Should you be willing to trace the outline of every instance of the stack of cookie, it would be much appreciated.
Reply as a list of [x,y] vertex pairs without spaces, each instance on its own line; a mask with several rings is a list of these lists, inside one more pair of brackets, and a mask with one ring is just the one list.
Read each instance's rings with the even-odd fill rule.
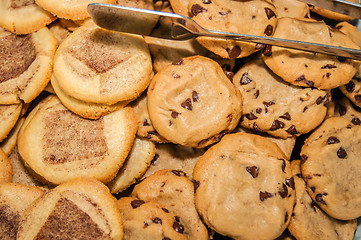
[[[94,24],[86,11],[86,5],[94,1],[5,0],[0,5],[0,239],[197,239],[353,239],[360,212],[361,138],[361,68],[359,62],[344,58],[237,41],[204,37],[180,42],[105,30]],[[360,49],[361,33],[348,22],[350,18],[321,10],[295,0],[280,1],[258,0],[247,1],[225,0],[159,0],[105,0],[100,2],[178,13],[192,18],[205,28],[222,31],[299,40]],[[162,18],[152,31],[161,31]]]

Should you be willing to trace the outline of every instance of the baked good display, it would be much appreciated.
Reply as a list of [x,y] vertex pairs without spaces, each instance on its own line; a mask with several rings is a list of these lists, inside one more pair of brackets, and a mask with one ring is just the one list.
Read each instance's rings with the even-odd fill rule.
[[307,139],[304,144],[301,151],[301,159],[302,175],[307,185],[307,189],[314,202],[324,211],[332,217],[341,220],[351,220],[361,216],[358,184],[361,166],[360,157],[361,148],[359,147],[361,134],[361,125],[355,125],[350,121],[342,117],[333,117],[325,120]]
[[41,198],[32,204],[23,214],[21,218],[18,230],[17,239],[79,239],[86,236],[86,239],[123,239],[123,228],[122,219],[115,199],[104,184],[91,178],[78,178],[64,183],[49,191]]
[[0,183],[0,230],[0,238],[6,240],[17,239],[17,234],[20,221],[22,215],[25,211],[32,203],[43,195],[44,191],[39,188],[31,186],[27,186],[15,183]]
[[164,68],[154,76],[148,88],[148,110],[150,118],[155,129],[160,135],[171,142],[190,147],[202,148],[220,140],[223,135],[231,131],[236,127],[241,116],[242,106],[242,98],[239,92],[232,84],[221,68],[218,63],[208,58],[197,55],[181,59]]
[[39,30],[45,27],[49,24],[56,19],[56,17],[36,4],[35,1],[23,0],[4,0],[0,2],[0,15],[2,16],[0,19],[0,26],[8,31],[18,34],[28,34]]
[[0,55],[0,104],[13,104],[20,103],[20,100],[28,103],[35,99],[46,86],[49,82],[52,70],[53,59],[57,45],[57,40],[49,30],[45,27],[35,32],[25,35],[16,35],[1,28],[0,29],[0,44],[1,48]]
[[56,96],[52,95],[43,100],[41,107],[33,110],[33,113],[28,116],[18,135],[18,150],[21,156],[40,181],[47,182],[54,184],[59,184],[73,178],[82,176],[93,177],[103,182],[108,182],[113,179],[122,165],[131,149],[135,137],[137,126],[135,113],[130,107],[126,107],[105,116],[97,120],[90,120],[82,118],[65,108]]
[[196,208],[203,220],[210,228],[223,235],[238,239],[274,239],[281,235],[289,223],[295,201],[294,184],[290,164],[283,152],[276,144],[258,135],[243,133],[235,133],[224,136],[220,142],[209,148],[196,164],[193,174],[193,180],[195,184],[195,200]]

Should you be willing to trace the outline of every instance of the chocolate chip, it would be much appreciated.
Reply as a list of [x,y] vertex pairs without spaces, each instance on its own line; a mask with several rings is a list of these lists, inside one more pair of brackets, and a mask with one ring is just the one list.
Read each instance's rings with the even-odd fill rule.
[[243,85],[249,84],[249,83],[253,81],[249,78],[249,76],[247,72],[246,72],[244,73],[243,73],[241,78],[240,80],[240,84]]
[[268,19],[271,19],[272,17],[276,17],[276,16],[275,12],[271,9],[267,7],[265,9],[266,14]]
[[188,110],[192,111],[192,103],[190,98],[187,98],[181,105],[182,107]]
[[251,174],[253,178],[257,178],[259,173],[259,168],[256,166],[252,166],[250,167],[246,167],[246,171]]
[[302,154],[301,157],[301,164],[305,163],[308,158],[308,156],[304,154]]
[[174,216],[174,218],[176,222],[180,222],[180,217],[178,216]]
[[333,136],[329,137],[327,140],[327,144],[331,145],[329,144],[335,144],[340,142],[341,141],[337,138]]
[[186,173],[182,172],[184,171],[178,170],[174,170],[170,171],[175,175],[178,176],[186,176]]
[[255,47],[256,50],[259,50],[264,48],[267,46],[265,44],[257,43]]
[[306,79],[304,75],[302,75],[298,77],[295,81],[296,82],[305,81]]
[[352,81],[351,81],[345,85],[346,90],[351,93],[355,90],[355,83]]
[[233,72],[224,70],[224,72],[223,70],[224,74],[228,77],[227,78],[231,80],[231,83],[233,81],[234,73]]
[[255,98],[257,99],[259,95],[259,90],[255,90],[257,91],[254,93]]
[[315,200],[318,202],[326,205],[326,203],[323,199],[323,195],[326,195],[324,194],[318,194],[315,196]]
[[167,237],[163,237],[163,239],[161,240],[171,240],[171,239]]
[[271,25],[267,25],[267,26],[264,31],[264,32],[267,36],[271,36],[273,32],[273,26]]
[[131,207],[132,205],[133,209],[137,208],[146,202],[142,201],[144,200],[137,199],[135,201],[134,199],[131,203]]
[[198,14],[203,12],[207,12],[207,9],[204,8],[198,4],[195,4],[191,6],[191,12],[193,16],[197,16]]
[[347,111],[346,107],[342,106],[344,105],[338,104],[338,111],[340,115],[341,116],[345,115]]
[[147,120],[148,119],[144,119],[143,124],[143,126],[150,126],[150,125]]
[[211,4],[213,2],[210,0],[202,0],[203,4]]
[[317,212],[316,208],[317,206],[313,201],[312,203],[311,201],[310,206],[314,211],[315,212]]
[[165,208],[162,208],[163,211],[167,213],[169,213],[169,210]]
[[305,84],[310,87],[313,87],[314,86],[314,82],[312,81],[305,81]]
[[298,178],[302,178],[302,174],[301,173],[297,173],[296,175]]
[[347,157],[347,153],[344,148],[340,147],[337,152],[337,155],[338,157],[343,159]]
[[357,102],[361,102],[361,95],[355,95],[354,98],[356,101]]
[[308,109],[307,105],[305,108],[304,106],[303,112],[304,112]]
[[263,55],[267,56],[271,56],[272,54],[272,46],[270,45],[266,45],[266,46],[263,50]]
[[172,65],[179,65],[183,64],[183,59],[179,59],[174,61],[173,60]]
[[287,212],[286,211],[284,222],[286,223],[288,221],[288,217],[289,217]]
[[361,125],[361,120],[359,118],[355,117],[350,121],[355,125]]
[[228,54],[229,58],[237,58],[241,53],[241,48],[237,45],[233,46],[231,49],[227,49]]
[[314,187],[310,187],[311,191],[314,192],[315,192],[316,188]]
[[286,185],[292,188],[293,189],[295,189],[295,184],[294,179],[292,176],[290,179],[286,179]]
[[149,139],[153,137],[151,136],[158,135],[157,131],[155,130],[151,131],[148,131],[147,134],[146,138]]
[[184,230],[184,226],[178,222],[177,221],[173,223],[173,229],[177,232],[183,234]]
[[162,224],[162,220],[160,218],[156,217],[157,218],[152,219],[152,222],[156,224]]
[[286,163],[287,162],[283,159],[278,159],[283,161],[282,164],[281,168],[283,172],[285,171]]
[[329,69],[336,68],[336,66],[331,64],[327,64],[323,66],[322,65],[321,69]]
[[228,10],[227,12],[217,12],[222,16],[223,16],[227,15],[232,11]]
[[253,129],[257,131],[262,132],[262,128],[261,130],[258,125],[257,125],[255,121],[253,124]]
[[347,60],[345,59],[347,58],[338,56],[336,57],[339,62],[344,62]]
[[268,107],[275,104],[273,101],[267,102],[264,101],[263,104],[265,106],[265,110],[266,114],[268,111]]
[[282,122],[278,120],[274,120],[271,127],[270,128],[271,131],[273,131],[284,128],[285,124]]
[[331,75],[331,73],[327,72],[326,75],[326,76],[328,79]]
[[257,115],[256,117],[252,112],[250,113],[249,113],[245,115],[247,119],[252,120],[253,120],[257,119]]
[[291,120],[291,117],[289,113],[287,111],[286,113],[280,116],[280,118],[287,120]]
[[199,97],[197,92],[195,91],[193,91],[192,94],[192,98],[193,102],[198,102]]
[[319,96],[316,101],[317,106],[318,105],[322,103],[324,98],[320,96]]
[[172,111],[171,113],[171,117],[175,119],[178,117],[179,113],[175,111]]
[[291,135],[297,135],[298,134],[298,130],[297,132],[295,125],[292,125],[285,131]]
[[259,197],[261,202],[262,201],[263,201],[269,198],[273,197],[273,194],[268,192],[260,192]]
[[283,198],[287,197],[288,193],[288,189],[286,185],[283,183],[282,185],[282,189],[281,189],[278,191],[279,195]]
[[200,182],[196,180],[193,180],[194,190],[195,193],[196,191],[200,185]]
[[256,111],[256,113],[261,114],[262,112],[262,108],[257,108]]
[[155,162],[158,160],[159,156],[159,154],[157,153],[155,153],[154,157],[151,162],[151,165],[155,166]]
[[186,24],[186,23],[185,19],[177,19],[177,22],[182,25],[185,26]]

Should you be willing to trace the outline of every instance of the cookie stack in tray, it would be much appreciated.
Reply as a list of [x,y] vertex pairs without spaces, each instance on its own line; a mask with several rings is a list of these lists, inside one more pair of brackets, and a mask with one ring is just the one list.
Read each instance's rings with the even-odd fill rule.
[[[184,41],[163,40],[101,29],[93,23],[86,11],[86,5],[93,1],[6,1],[0,4],[0,239],[196,239],[353,239],[360,212],[361,138],[361,70],[359,61],[270,46],[203,37]],[[322,11],[295,0],[279,1],[192,0],[186,1],[114,0],[101,2],[178,13],[192,18],[205,28],[222,31],[300,40],[353,48],[361,47],[361,34],[349,21],[349,17]],[[156,24],[153,31],[161,31]]]

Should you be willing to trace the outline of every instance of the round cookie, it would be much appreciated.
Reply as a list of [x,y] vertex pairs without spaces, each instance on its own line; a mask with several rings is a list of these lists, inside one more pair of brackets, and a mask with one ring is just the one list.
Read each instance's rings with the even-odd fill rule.
[[196,239],[203,240],[209,239],[207,230],[205,226],[202,222],[194,206],[194,188],[193,184],[185,175],[182,171],[174,170],[160,170],[147,178],[135,186],[131,195],[132,197],[136,197],[145,201],[155,201],[164,205],[169,211],[178,216],[183,220],[181,225],[176,226],[178,232],[182,232],[189,239]]
[[51,84],[55,93],[63,104],[71,111],[76,114],[84,118],[91,119],[99,119],[99,118],[124,107],[130,102],[128,101],[123,101],[116,103],[112,105],[98,103],[94,103],[82,101],[72,97],[66,94],[60,87],[57,80],[53,75],[51,78]]
[[98,3],[115,4],[117,0],[96,0],[98,1],[90,0],[71,0],[63,1],[41,0],[35,0],[36,3],[42,8],[46,10],[59,18],[69,19],[74,20],[83,20],[90,17],[89,13],[87,11],[87,5],[94,2]]
[[[272,36],[277,22],[277,16],[275,7],[271,1],[264,0],[244,1],[222,0],[214,0],[210,1],[200,0],[189,0],[188,10],[190,17],[203,27],[210,30],[245,34],[261,36]],[[216,54],[224,58],[240,58],[245,57],[260,49],[260,44],[248,43],[238,41],[212,38],[206,37],[197,37],[197,41],[205,47]]]
[[137,99],[130,103],[130,105],[136,113],[138,121],[138,125],[137,136],[151,140],[155,142],[161,143],[165,143],[169,141],[165,139],[161,136],[159,134],[154,128],[150,119],[148,111],[147,102],[147,92],[145,91]]
[[163,137],[171,142],[182,145],[191,147],[202,148],[220,140],[221,137],[234,129],[237,125],[241,115],[242,107],[242,98],[239,92],[233,85],[223,71],[219,64],[208,58],[200,56],[192,56],[174,62],[157,73],[152,80],[148,89],[148,112],[153,125],[157,132]]
[[[287,49],[280,47],[273,46],[266,48],[263,52],[263,58],[266,64],[271,70],[285,81],[297,86],[310,87],[314,87],[320,89],[331,89],[345,84],[350,81],[356,72],[358,64],[356,61],[339,57],[310,53],[298,50]],[[278,38],[284,38],[294,40],[318,43],[359,49],[359,48],[350,38],[336,30],[331,30],[324,22],[302,19],[304,20],[284,17],[278,20],[276,29],[273,37]]]
[[11,182],[12,177],[13,173],[13,168],[11,163],[8,157],[2,149],[0,147],[0,183],[3,182]]
[[34,0],[4,0],[0,2],[0,16],[2,16],[0,19],[0,26],[9,31],[17,34],[18,35],[24,34],[28,34],[39,30],[49,24],[57,18],[37,5]]
[[19,103],[21,99],[26,103],[28,103],[35,99],[47,85],[51,76],[53,59],[57,45],[57,41],[53,34],[45,27],[36,32],[26,35],[22,35],[18,36],[1,28],[0,29],[0,104],[12,104]]
[[[310,10],[315,13],[319,14],[319,15],[329,19],[340,21],[349,21],[353,19],[355,18],[350,17],[350,16],[335,12],[334,12],[330,10],[321,8],[321,7],[310,5]],[[349,0],[347,1],[355,3],[359,4],[359,0]]]
[[0,230],[0,238],[3,240],[9,240],[16,239],[17,234],[21,216],[24,212],[33,202],[44,194],[44,193],[41,189],[36,187],[26,186],[20,184],[12,183],[0,183]]
[[359,177],[361,173],[361,160],[359,157],[361,153],[361,148],[359,147],[361,140],[361,126],[352,124],[353,123],[341,117],[333,117],[325,120],[306,140],[301,150],[302,170],[302,175],[307,185],[308,192],[312,198],[322,210],[332,217],[342,220],[350,220],[361,216],[361,202],[359,186]]
[[130,107],[126,107],[111,113],[97,120],[91,120],[82,118],[65,108],[56,96],[49,96],[39,108],[33,109],[34,113],[29,115],[19,132],[18,137],[18,152],[31,169],[41,181],[59,184],[72,178],[84,176],[93,177],[102,182],[108,182],[114,178],[130,151],[134,140],[137,128],[136,119],[134,112]]
[[309,5],[305,3],[297,0],[272,0],[272,1],[275,6],[277,13],[278,18],[287,17],[297,18],[301,18],[301,19],[309,16],[310,15],[310,11],[308,6]]
[[349,37],[359,46],[361,46],[361,33],[356,26],[353,25],[347,22],[341,22],[337,24],[336,24],[335,28]]
[[172,213],[163,205],[154,201],[150,201],[146,202],[140,199],[131,197],[123,197],[117,201],[123,220],[124,228],[124,239],[129,240],[163,239],[182,240],[188,239],[180,229],[182,219]]
[[8,135],[7,138],[0,142],[0,148],[4,151],[7,156],[11,155],[10,154],[16,146],[17,139],[17,135],[21,127],[25,120],[25,118],[23,117],[18,120],[13,128]]
[[111,194],[106,186],[100,182],[90,178],[81,178],[69,181],[51,190],[46,194],[31,205],[23,214],[20,221],[17,239],[83,239],[86,235],[86,239],[111,239],[118,240],[123,239],[123,225],[121,215],[117,205],[116,200]]
[[198,160],[204,153],[207,149],[200,149],[183,146],[170,143],[165,144],[157,144],[156,146],[155,155],[149,167],[142,178],[145,178],[160,170],[167,169],[172,169],[179,170],[185,173],[187,177],[191,180],[193,179],[193,171],[194,167]]
[[137,137],[134,141],[132,148],[126,160],[114,179],[110,182],[107,185],[112,193],[119,193],[123,191],[133,184],[137,182],[144,174],[147,170],[155,154],[155,143],[149,140]]
[[310,88],[303,88],[291,85],[284,81],[270,70],[264,63],[260,55],[257,55],[244,64],[234,76],[233,83],[241,92],[243,99],[243,108],[242,119],[240,124],[244,127],[267,133],[273,136],[285,138],[307,133],[318,126],[322,122],[326,115],[329,98],[326,91]]
[[306,190],[306,185],[302,177],[300,166],[300,160],[293,160],[291,164],[296,192],[296,202],[288,228],[291,234],[298,240],[318,239],[329,240],[347,239],[352,240],[353,238],[357,223],[356,219],[348,221],[337,220],[329,216],[318,207],[313,201]]
[[199,160],[194,168],[193,177],[196,189],[195,196],[196,208],[205,223],[214,230],[223,235],[238,239],[274,239],[282,234],[289,222],[295,200],[294,187],[292,183],[292,174],[289,162],[279,147],[274,143],[258,135],[243,133],[225,135],[220,142],[212,146]]
[[7,137],[10,132],[14,127],[20,116],[22,109],[22,104],[20,103],[21,104],[4,105],[0,105],[0,142],[1,142]]
[[89,21],[75,31],[61,43],[57,51],[54,61],[54,75],[58,82],[60,88],[68,95],[72,97],[86,102],[99,103],[111,105],[121,101],[132,100],[139,96],[147,87],[153,74],[151,58],[148,47],[142,36],[110,31],[97,27],[93,22]]

